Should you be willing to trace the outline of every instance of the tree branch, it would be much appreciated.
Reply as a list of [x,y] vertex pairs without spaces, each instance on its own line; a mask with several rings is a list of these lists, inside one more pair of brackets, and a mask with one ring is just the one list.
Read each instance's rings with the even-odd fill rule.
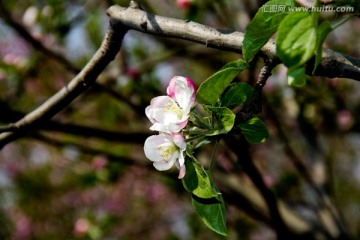
[[[247,213],[252,217],[269,225],[274,228],[276,228],[270,214],[266,201],[256,187],[251,183],[231,173],[216,173],[215,177],[221,185],[222,194],[228,203],[231,203]],[[280,214],[290,231],[292,236],[287,239],[305,240],[326,239],[342,239],[332,235],[328,228],[323,224],[315,222],[305,218],[292,209],[282,200],[277,200],[278,209]]]
[[271,118],[277,130],[279,137],[284,144],[284,151],[291,161],[295,168],[304,180],[310,187],[317,196],[319,201],[324,208],[322,211],[326,211],[327,210],[332,219],[328,220],[334,222],[337,227],[337,231],[341,232],[341,237],[344,239],[349,239],[349,235],[347,230],[344,226],[343,221],[340,217],[339,211],[333,203],[329,196],[317,185],[304,162],[296,153],[291,145],[291,141],[288,137],[276,113],[272,107],[265,101],[267,113]]
[[272,59],[266,59],[264,65],[261,70],[257,81],[255,85],[253,99],[247,104],[245,104],[244,108],[239,112],[236,114],[235,125],[234,123],[235,126],[240,123],[248,120],[254,116],[254,114],[258,114],[261,113],[262,109],[262,90],[265,85],[268,78],[272,75],[272,71],[276,64]]
[[[59,132],[59,133],[70,134],[78,137],[82,137],[95,138],[104,140],[108,141],[128,143],[143,144],[146,138],[150,136],[149,134],[140,132],[127,132],[115,130],[108,130],[100,128],[90,126],[86,126],[68,123],[62,123],[55,120],[51,120],[47,121],[43,121],[41,125],[37,125],[37,128],[32,128],[30,133],[33,134],[34,131]],[[0,122],[8,123],[9,124],[0,127],[0,133],[7,132],[15,132],[19,129],[11,122],[16,122],[25,116],[25,114],[19,111],[12,110],[4,101],[0,101],[0,108],[2,112],[0,116]]]
[[67,106],[76,98],[94,84],[98,76],[104,69],[115,57],[121,46],[122,40],[128,29],[128,28],[111,20],[110,26],[105,36],[101,46],[91,59],[78,75],[72,79],[69,83],[58,92],[37,108],[15,123],[14,124],[18,131],[11,133],[4,133],[0,134],[0,148],[1,148],[10,142],[25,134],[29,128],[42,123],[42,122],[50,119]]
[[278,203],[274,193],[266,186],[263,180],[262,176],[254,164],[251,156],[249,152],[249,145],[244,138],[238,139],[234,136],[227,139],[227,144],[231,149],[237,156],[239,161],[241,161],[241,165],[246,173],[250,178],[261,194],[266,204],[272,221],[271,221],[277,234],[278,240],[286,240],[291,239],[291,233],[289,230],[280,213]]
[[0,133],[11,132],[13,132],[19,129],[13,124],[11,123],[5,126],[0,126]]
[[[202,44],[208,47],[223,50],[241,53],[242,49],[242,44],[244,37],[244,33],[228,30],[220,30],[191,21],[175,19],[151,14],[144,11],[138,8],[126,8],[115,5],[108,9],[108,14],[114,22],[118,22],[134,30],[163,37],[182,39]],[[321,62],[314,75],[333,78],[336,77],[348,78],[360,81],[360,59],[354,58],[334,51],[329,49],[323,49],[323,54]],[[276,47],[274,41],[270,40],[267,44],[264,45],[258,54],[266,59],[271,59],[278,60],[276,56]],[[311,76],[314,65],[313,59],[306,64],[307,73]]]
[[77,125],[75,124],[67,124],[59,123],[54,121],[50,121],[45,124],[39,126],[39,130],[44,130],[50,132],[58,132],[70,134],[75,135],[82,137],[87,137],[100,139],[110,141],[127,143],[132,144],[142,144],[145,142],[146,138],[150,136],[149,134],[137,132],[136,133],[128,132],[123,132],[111,130],[111,131],[103,129]]
[[110,152],[106,152],[99,149],[96,149],[90,146],[84,145],[84,144],[67,141],[63,141],[40,134],[33,134],[32,138],[52,146],[59,147],[61,148],[71,146],[81,150],[81,152],[90,155],[94,156],[95,155],[103,155],[111,159],[113,159],[122,164],[130,166],[136,164],[134,165],[145,167],[147,168],[152,165],[147,162],[144,162],[131,158],[114,154]]

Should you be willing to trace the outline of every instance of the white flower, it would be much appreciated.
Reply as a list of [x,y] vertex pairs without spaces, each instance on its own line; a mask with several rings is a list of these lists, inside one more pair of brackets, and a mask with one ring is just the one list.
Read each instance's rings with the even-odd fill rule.
[[150,128],[150,130],[172,133],[170,132],[178,132],[187,125],[188,120],[190,111],[192,106],[195,102],[196,89],[195,85],[190,78],[176,76],[170,80],[169,87],[168,85],[167,90],[168,96],[162,96],[156,97],[152,99],[149,106],[145,110],[146,115],[153,124]]
[[150,130],[157,131],[166,132],[170,133],[171,132],[178,132],[187,125],[188,119],[188,112],[185,112],[171,97],[167,96],[160,96],[152,99],[149,106],[145,109],[146,115],[153,124],[150,128]]
[[167,92],[168,96],[162,96],[156,97],[151,100],[150,105],[145,110],[146,115],[153,124],[150,129],[155,131],[159,131],[160,135],[153,135],[146,139],[144,146],[144,150],[146,157],[152,161],[155,168],[161,171],[170,169],[175,164],[179,169],[179,179],[183,178],[186,172],[185,165],[184,152],[186,149],[186,143],[184,137],[178,132],[187,125],[191,108],[195,102],[196,88],[194,82],[189,78],[177,76],[171,79],[167,88]]
[[184,152],[186,149],[186,144],[185,140],[181,134],[177,133],[170,133],[172,134],[165,133],[161,133],[158,135],[154,135],[147,138],[144,145],[144,151],[147,158],[152,161],[154,166],[157,170],[162,171],[170,169],[174,164],[180,169],[178,178],[180,179],[184,177],[185,173],[185,167],[184,163],[185,161],[184,156]]

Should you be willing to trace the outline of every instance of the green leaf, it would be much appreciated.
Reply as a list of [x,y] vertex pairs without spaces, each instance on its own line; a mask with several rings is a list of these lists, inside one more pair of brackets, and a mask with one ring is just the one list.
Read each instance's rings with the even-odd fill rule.
[[197,102],[204,104],[214,104],[219,98],[224,91],[237,75],[249,66],[242,60],[236,60],[238,61],[231,62],[227,64],[217,72],[211,76],[200,85],[197,94]]
[[250,85],[243,83],[234,83],[229,86],[221,98],[221,106],[231,108],[238,106],[245,103],[251,99],[253,95],[253,89]]
[[222,196],[220,195],[216,197],[208,199],[204,199],[196,197],[197,196],[192,195],[192,204],[199,215],[207,227],[219,234],[227,237],[226,222],[226,215],[224,203]]
[[292,68],[288,69],[288,84],[292,86],[298,87],[302,87],[306,84],[306,80],[305,67],[300,67],[296,68]]
[[188,156],[185,161],[186,173],[182,181],[184,188],[195,196],[206,199],[215,197],[219,195],[219,193],[216,189],[211,179],[208,174],[200,163],[192,156]]
[[326,21],[322,23],[317,30],[316,52],[315,61],[313,72],[313,75],[320,62],[321,62],[322,54],[322,46],[327,36],[333,29],[330,24],[330,23]]
[[280,24],[278,29],[276,43],[277,54],[278,56],[288,68],[301,66],[311,58],[314,54],[316,46],[316,24],[313,17],[310,13],[306,12],[293,12],[288,14]]
[[233,127],[235,119],[235,115],[230,109],[223,107],[206,107],[206,109],[210,114],[211,112],[212,120],[212,130],[208,131],[204,133],[206,136],[213,136],[221,134],[224,134],[230,131]]
[[350,16],[342,19],[335,23],[331,24],[330,23],[326,21],[321,24],[317,29],[317,33],[316,50],[315,65],[314,63],[313,75],[320,62],[321,62],[322,54],[322,46],[325,40],[329,33],[346,22],[352,17]]
[[260,143],[265,141],[269,137],[269,133],[267,128],[263,122],[257,117],[254,117],[247,121],[248,122],[240,123],[238,126],[241,130],[242,133],[248,142],[252,144]]
[[246,62],[250,62],[261,48],[265,45],[270,38],[276,31],[280,23],[285,17],[288,13],[288,7],[296,7],[295,1],[291,0],[273,0],[266,3],[260,8],[255,16],[252,20],[248,25],[246,29],[242,47],[243,56]]

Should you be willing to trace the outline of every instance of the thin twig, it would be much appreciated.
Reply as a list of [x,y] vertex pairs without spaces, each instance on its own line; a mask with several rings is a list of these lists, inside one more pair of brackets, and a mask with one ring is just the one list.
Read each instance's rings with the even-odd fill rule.
[[210,175],[214,165],[215,161],[215,156],[219,143],[220,139],[216,139],[214,149],[213,147],[213,151],[211,157],[210,164],[208,169],[209,175]]
[[[233,173],[227,173],[216,172],[214,175],[215,179],[220,185],[223,196],[227,203],[232,204],[244,211],[253,218],[265,223],[271,227],[276,227],[272,224],[272,220],[266,203],[259,192],[253,184]],[[287,226],[290,230],[292,234],[291,239],[335,239],[328,233],[328,229],[322,224],[318,222],[314,222],[299,214],[282,200],[278,199],[278,205],[279,211]]]
[[328,210],[330,214],[333,218],[337,225],[339,232],[340,230],[344,239],[348,239],[348,232],[344,225],[342,220],[340,217],[339,212],[335,205],[332,202],[328,195],[316,184],[311,175],[307,167],[304,163],[302,159],[298,156],[291,145],[291,140],[287,136],[273,108],[272,109],[268,103],[266,108],[274,123],[277,129],[278,134],[284,144],[284,150],[287,155],[297,171],[318,197],[320,203]]
[[0,133],[11,132],[16,132],[14,131],[18,130],[17,126],[13,124],[11,124],[4,126],[0,126]]
[[80,125],[72,124],[67,124],[59,123],[54,121],[50,121],[45,124],[39,125],[39,130],[50,132],[59,132],[74,135],[81,137],[87,137],[116,142],[120,142],[132,144],[142,144],[145,142],[146,138],[150,136],[150,134],[137,132],[127,132],[112,130],[107,130],[93,127],[89,127]]
[[32,138],[47,144],[57,147],[70,147],[68,146],[74,147],[78,149],[83,153],[88,154],[93,156],[98,155],[102,155],[107,157],[110,159],[116,160],[120,163],[122,164],[131,166],[136,165],[148,168],[151,164],[146,162],[143,163],[137,160],[123,156],[116,155],[112,153],[108,152],[85,145],[84,144],[67,141],[63,141],[43,135],[44,134],[35,134],[31,136]]
[[[79,137],[87,137],[105,140],[107,141],[128,143],[143,144],[145,140],[150,134],[139,132],[127,132],[116,130],[108,130],[91,126],[86,126],[68,123],[62,123],[55,120],[50,120],[36,126],[38,128],[32,128],[30,134],[32,134],[36,131],[55,132],[61,133],[68,134]],[[0,128],[0,132],[15,132],[19,130],[12,122],[15,122],[24,117],[26,115],[23,113],[12,109],[4,102],[0,101],[0,109],[2,110],[2,114],[0,114],[0,122],[9,123],[8,125],[2,126]]]
[[235,125],[239,124],[238,123],[246,121],[253,117],[254,114],[258,114],[261,113],[262,109],[262,90],[265,85],[268,78],[272,75],[272,71],[275,66],[276,66],[276,62],[274,60],[270,59],[266,59],[264,65],[261,70],[258,79],[257,83],[255,84],[254,91],[254,95],[252,100],[247,104],[244,107],[241,111],[236,114],[236,121]]
[[256,114],[261,113],[262,109],[262,90],[266,83],[268,79],[272,74],[272,71],[277,64],[274,60],[270,59],[265,59],[265,61],[264,65],[261,70],[259,75],[258,80],[255,86],[254,98],[251,105],[253,113],[254,114]]
[[273,192],[268,188],[264,182],[261,174],[256,167],[253,162],[253,160],[249,152],[249,145],[243,137],[238,140],[235,136],[227,139],[227,143],[230,148],[237,156],[239,161],[241,161],[241,165],[246,173],[251,179],[254,184],[260,192],[263,198],[267,205],[268,210],[275,230],[277,234],[278,240],[287,240],[291,239],[290,232],[281,215],[279,211],[278,204],[277,200]]
[[48,48],[38,40],[31,35],[25,27],[13,19],[11,15],[6,9],[3,5],[1,1],[0,2],[0,17],[10,26],[24,39],[35,49],[41,52],[46,56],[56,61],[61,63],[65,68],[66,69],[76,74],[81,70],[76,67],[62,55]]

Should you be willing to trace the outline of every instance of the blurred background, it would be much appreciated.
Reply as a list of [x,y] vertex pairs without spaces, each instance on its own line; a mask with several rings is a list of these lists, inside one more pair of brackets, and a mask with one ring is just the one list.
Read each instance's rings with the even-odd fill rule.
[[[225,196],[229,237],[221,237],[206,228],[191,206],[190,196],[183,188],[175,169],[165,172],[157,172],[143,154],[143,143],[150,134],[150,124],[143,111],[153,97],[164,94],[167,83],[175,75],[187,76],[193,79],[198,85],[228,62],[240,58],[239,54],[219,51],[194,43],[152,36],[130,30],[126,35],[120,53],[101,75],[94,87],[81,96],[51,121],[22,138],[5,146],[0,152],[0,239],[26,240],[31,239],[125,239],[171,240],[204,239],[246,239],[257,240],[276,239],[270,223],[256,208],[252,209],[243,201],[249,194],[243,189],[254,188],[236,161],[236,157],[222,141],[216,156],[216,173],[236,176],[243,190],[238,191],[225,183],[221,177],[214,178]],[[270,129],[270,138],[266,143],[249,146],[249,151],[252,159],[260,171],[266,184],[287,207],[309,223],[320,223],[333,230],[328,214],[322,212],[323,202],[317,190],[326,195],[338,213],[341,224],[354,239],[360,239],[360,83],[347,79],[309,78],[306,87],[297,89],[287,86],[286,68],[280,65],[276,69],[264,88],[264,105],[261,117]],[[130,1],[102,0],[47,0],[0,1],[0,121],[2,125],[15,121],[34,109],[68,83],[87,62],[99,47],[108,25],[106,9],[115,3],[127,7]],[[247,25],[264,1],[244,0],[140,0],[140,4],[145,11],[164,16],[191,20],[220,29],[230,29],[244,32]],[[356,57],[360,57],[359,18],[348,22],[331,34],[326,42],[326,47]],[[259,60],[255,65],[235,80],[254,85],[263,62]],[[210,144],[197,153],[198,159],[206,164],[214,145]]]

